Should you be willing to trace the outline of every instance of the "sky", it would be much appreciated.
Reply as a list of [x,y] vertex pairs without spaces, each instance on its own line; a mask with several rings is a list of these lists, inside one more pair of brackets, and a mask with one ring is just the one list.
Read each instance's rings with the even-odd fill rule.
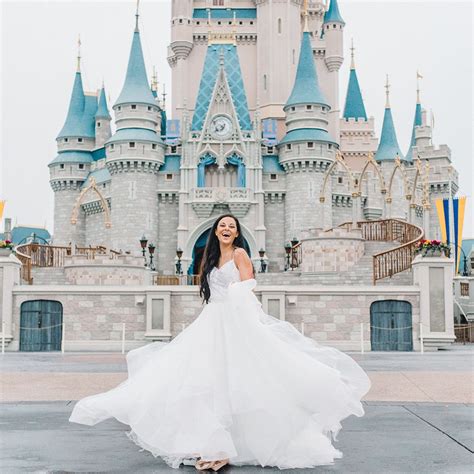
[[[76,67],[77,39],[81,34],[81,66],[84,88],[88,91],[97,90],[104,80],[110,106],[117,99],[124,80],[135,19],[135,1],[2,1],[1,8],[0,109],[1,113],[0,142],[1,159],[0,174],[0,199],[7,199],[4,217],[12,217],[14,224],[44,226],[53,231],[53,193],[49,185],[48,163],[58,154],[55,139],[65,120]],[[474,237],[473,148],[473,5],[471,1],[384,1],[339,0],[340,9],[345,21],[345,60],[340,73],[341,111],[343,107],[350,64],[350,39],[354,38],[357,70],[368,115],[375,117],[377,135],[380,136],[385,100],[385,76],[389,73],[391,86],[391,105],[400,146],[405,152],[410,140],[416,97],[416,70],[422,74],[421,89],[422,106],[435,116],[434,145],[447,144],[451,147],[453,163],[460,175],[460,189],[457,196],[467,196],[464,237]],[[167,92],[171,92],[171,72],[166,59],[170,35],[170,1],[142,0],[140,4],[140,29],[148,75],[155,64],[160,86],[165,82]]]

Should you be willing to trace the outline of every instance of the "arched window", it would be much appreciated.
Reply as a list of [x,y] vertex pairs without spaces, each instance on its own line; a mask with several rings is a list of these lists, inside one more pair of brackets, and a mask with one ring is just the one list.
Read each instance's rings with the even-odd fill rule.
[[279,17],[277,21],[278,29],[278,34],[281,34],[282,32],[282,19],[280,18]]

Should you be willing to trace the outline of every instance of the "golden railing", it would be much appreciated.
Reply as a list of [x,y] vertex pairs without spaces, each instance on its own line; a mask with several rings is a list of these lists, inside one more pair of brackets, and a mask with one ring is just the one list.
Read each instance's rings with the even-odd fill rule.
[[454,324],[454,330],[456,338],[456,343],[461,343],[465,344],[474,342],[474,323],[469,323],[467,324]]
[[200,275],[153,275],[153,284],[156,285],[200,285]]
[[[45,245],[32,242],[20,245],[15,248],[16,256],[22,262],[21,275],[22,280],[32,285],[32,267],[39,267],[43,268],[50,267],[62,268],[64,265],[64,258],[72,254],[70,246],[61,246]],[[108,255],[114,259],[120,252],[109,250],[105,247],[101,246],[95,247],[75,247],[75,254],[85,256],[92,261],[99,255]]]
[[359,221],[355,225],[351,222],[347,222],[337,226],[350,230],[354,228],[360,229],[364,239],[370,241],[397,242],[403,245],[373,255],[373,284],[375,285],[377,281],[389,277],[406,270],[410,269],[415,253],[415,249],[418,242],[424,237],[424,233],[423,229],[415,225],[396,219],[381,219],[383,220],[363,221]]
[[30,285],[33,283],[32,272],[32,268],[31,257],[21,252],[17,248],[15,254],[22,264],[20,270],[20,279]]

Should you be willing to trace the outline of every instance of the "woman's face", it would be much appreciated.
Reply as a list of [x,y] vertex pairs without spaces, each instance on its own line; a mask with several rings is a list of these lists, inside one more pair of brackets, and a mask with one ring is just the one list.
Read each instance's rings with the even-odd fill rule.
[[238,235],[237,225],[235,219],[231,217],[223,217],[218,223],[215,233],[220,243],[227,245],[231,245],[235,239]]

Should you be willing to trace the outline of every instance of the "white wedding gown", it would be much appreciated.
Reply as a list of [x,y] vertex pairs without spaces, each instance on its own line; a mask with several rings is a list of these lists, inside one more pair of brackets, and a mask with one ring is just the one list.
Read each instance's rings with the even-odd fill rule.
[[157,342],[130,351],[127,355],[128,379],[109,391],[84,398],[75,405],[69,421],[91,426],[112,417],[131,427],[127,436],[139,446],[162,458],[171,467],[178,468],[184,460],[199,457],[209,460],[229,458],[231,465],[256,465],[284,468],[305,468],[334,463],[334,459],[342,457],[342,452],[332,445],[331,436],[335,441],[343,420],[351,414],[361,417],[365,413],[360,399],[369,391],[371,383],[366,373],[350,356],[332,347],[321,345],[302,335],[289,323],[265,314],[252,290],[257,285],[254,279],[240,282],[239,272],[232,259],[219,269],[214,268],[210,275],[211,300],[194,321],[169,343]]

